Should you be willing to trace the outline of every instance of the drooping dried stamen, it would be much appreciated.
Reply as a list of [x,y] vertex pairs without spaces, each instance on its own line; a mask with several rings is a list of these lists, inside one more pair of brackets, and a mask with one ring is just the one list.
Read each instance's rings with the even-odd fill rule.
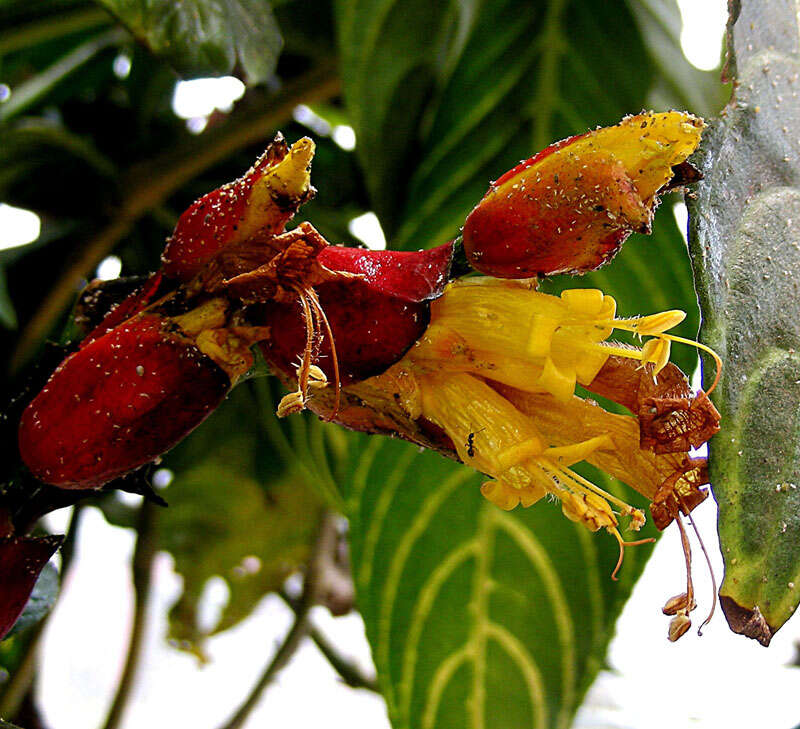
[[[301,411],[306,405],[308,398],[308,388],[310,383],[314,388],[328,385],[323,370],[312,364],[314,349],[321,326],[324,327],[330,342],[334,376],[335,402],[333,410],[327,420],[333,420],[337,415],[340,407],[341,385],[339,365],[332,328],[313,287],[294,285],[293,289],[298,295],[303,311],[303,316],[306,332],[306,342],[297,371],[298,389],[284,397],[279,404],[277,414],[282,417]],[[312,369],[317,371],[311,376]],[[313,382],[309,383],[310,376]]]
[[682,498],[678,496],[679,501],[686,514],[698,540],[698,542],[704,555],[709,572],[712,585],[712,605],[708,615],[698,629],[698,635],[702,637],[702,630],[710,621],[714,615],[717,603],[717,584],[710,558],[695,522],[690,511],[686,508]]
[[687,596],[687,601],[690,607],[694,602],[694,593],[692,575],[692,561],[691,548],[680,513],[679,513],[675,520],[680,532],[681,542],[684,554],[686,568],[687,584],[686,594]]
[[334,374],[334,385],[335,395],[334,406],[330,415],[325,418],[326,421],[333,421],[337,416],[339,411],[341,399],[341,382],[339,365],[334,336],[328,319],[320,303],[315,290],[311,288],[307,291],[309,300],[317,314],[318,319],[323,323],[330,343],[332,362]]
[[618,530],[615,528],[608,531],[617,539],[619,546],[619,555],[617,563],[611,575],[611,579],[614,581],[618,581],[618,573],[623,563],[624,555],[624,548],[627,547],[638,546],[649,543],[653,543],[656,541],[653,537],[632,541],[624,541],[621,536]]
[[284,417],[304,409],[307,399],[309,373],[317,329],[312,308],[309,303],[307,290],[298,286],[292,286],[298,295],[302,310],[306,332],[306,342],[303,352],[301,362],[297,369],[298,389],[282,398],[277,409],[277,417]]
[[668,639],[672,642],[676,641],[691,628],[691,622],[688,613],[695,609],[696,605],[694,598],[694,592],[691,569],[691,548],[679,511],[674,518],[680,532],[681,542],[685,560],[687,580],[686,592],[669,600],[662,611],[666,614],[673,615],[669,628]]

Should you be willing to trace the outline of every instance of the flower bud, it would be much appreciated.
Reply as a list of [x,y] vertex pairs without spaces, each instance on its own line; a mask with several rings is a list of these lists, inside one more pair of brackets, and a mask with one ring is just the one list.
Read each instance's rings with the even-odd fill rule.
[[301,205],[314,195],[309,173],[315,147],[313,141],[303,137],[290,148],[279,134],[266,151],[244,176],[205,195],[193,203],[181,216],[162,256],[164,274],[188,282],[223,249],[253,239],[255,235],[266,239],[283,231],[284,227]]
[[18,431],[19,448],[22,459],[35,476],[44,482],[67,488],[94,488],[151,461],[169,449],[198,425],[223,399],[231,384],[229,376],[207,356],[167,318],[145,313],[130,319],[66,358],[55,371],[45,386],[24,411]]
[[498,179],[468,217],[463,230],[464,251],[471,265],[482,273],[501,278],[524,278],[561,273],[583,273],[594,269],[611,259],[631,232],[649,233],[658,194],[673,178],[673,168],[683,163],[698,145],[703,124],[702,120],[682,112],[642,114],[625,118],[616,126],[600,129],[556,143],[511,170]]

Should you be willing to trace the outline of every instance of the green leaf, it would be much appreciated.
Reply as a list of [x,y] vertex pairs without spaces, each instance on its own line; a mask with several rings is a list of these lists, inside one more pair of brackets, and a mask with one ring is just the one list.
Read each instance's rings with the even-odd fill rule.
[[[279,464],[280,457],[261,435],[257,405],[249,388],[240,386],[219,410],[188,439],[165,458],[164,466],[175,470],[176,476],[166,492],[169,508],[159,514],[158,527],[159,546],[172,554],[177,572],[183,576],[183,594],[170,612],[171,634],[181,645],[202,654],[202,641],[207,636],[231,627],[248,615],[264,595],[279,588],[289,573],[304,563],[317,526],[321,501],[307,485]],[[230,599],[217,625],[202,629],[197,622],[197,605],[208,579],[214,576],[224,579],[230,590]]]
[[41,621],[50,611],[55,603],[59,590],[59,575],[58,570],[53,564],[48,562],[41,571],[32,592],[22,613],[6,636],[7,639],[24,631]]
[[25,50],[99,26],[111,24],[111,17],[95,4],[86,0],[35,0],[31,2],[17,2],[13,0],[6,0],[0,8],[0,55],[3,56]]
[[705,176],[691,205],[694,262],[703,316],[702,339],[719,353],[725,364],[715,398],[724,429],[712,440],[710,464],[714,494],[719,505],[719,529],[726,574],[721,589],[722,606],[732,629],[766,643],[793,613],[800,599],[800,469],[800,309],[797,275],[800,265],[800,168],[797,143],[800,136],[800,107],[796,101],[800,84],[799,30],[795,3],[784,0],[772,3],[742,2],[737,22],[729,32],[729,46],[737,73],[734,100],[705,135],[700,163]]
[[[418,129],[426,104],[434,89],[445,38],[455,18],[454,3],[444,0],[405,0],[401,2],[388,2],[380,0],[341,0],[336,3],[338,43],[344,94],[358,139],[357,149],[372,202],[388,236],[394,231],[409,169],[415,163]],[[462,3],[462,12],[467,16],[473,3]]]
[[156,54],[164,56],[185,77],[230,74],[239,63],[248,82],[257,83],[267,80],[274,72],[282,44],[280,33],[269,3],[265,0],[192,0],[176,3],[171,0],[149,0],[145,3],[128,0],[97,0],[123,22],[133,34]]
[[16,725],[6,721],[0,719],[0,729],[22,729],[22,728]]
[[12,95],[0,108],[0,121],[4,122],[22,113],[42,100],[58,86],[107,49],[125,41],[127,35],[121,28],[112,28],[98,33],[60,57],[48,67],[13,88]]
[[69,219],[87,215],[117,192],[118,168],[85,136],[73,133],[59,123],[47,119],[30,117],[2,129],[5,143],[0,151],[0,199],[24,207],[31,207],[41,214]]
[[556,502],[505,513],[482,498],[479,488],[482,478],[472,470],[400,442],[377,437],[350,436],[349,452],[361,454],[341,481],[351,527],[352,563],[358,599],[394,727],[480,727],[567,726],[583,695],[601,665],[617,614],[651,551],[647,547],[628,549],[619,583],[609,580],[618,556],[616,541],[605,533],[594,534],[565,518]]

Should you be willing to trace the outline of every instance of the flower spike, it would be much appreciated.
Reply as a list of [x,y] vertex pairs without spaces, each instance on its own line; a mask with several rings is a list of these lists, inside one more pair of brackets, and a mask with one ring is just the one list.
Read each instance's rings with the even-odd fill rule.
[[[23,415],[19,430],[20,452],[35,476],[65,488],[97,487],[159,456],[204,419],[254,366],[253,345],[290,390],[277,407],[280,417],[306,409],[356,430],[397,435],[461,461],[486,475],[481,494],[500,508],[530,507],[547,495],[559,500],[563,514],[594,532],[604,528],[620,545],[615,580],[626,548],[652,539],[626,540],[621,520],[634,532],[645,524],[644,511],[596,485],[577,470],[584,461],[640,492],[658,529],[678,523],[687,566],[687,593],[668,601],[671,640],[688,631],[694,600],[689,546],[682,520],[708,496],[706,462],[688,454],[718,431],[719,415],[705,392],[692,393],[684,374],[668,360],[672,343],[690,344],[712,355],[721,369],[719,358],[704,345],[669,333],[685,316],[677,309],[632,318],[618,317],[616,299],[597,289],[570,289],[556,296],[536,291],[530,277],[592,270],[612,258],[631,231],[648,232],[660,193],[693,177],[687,159],[697,146],[704,122],[685,113],[670,112],[627,117],[618,124],[557,143],[500,177],[466,220],[460,245],[455,242],[422,252],[370,251],[331,245],[306,221],[287,233],[283,226],[313,193],[308,173],[314,146],[307,138],[290,147],[280,137],[242,178],[199,199],[182,215],[163,254],[163,268],[103,319],[73,356],[67,357]],[[578,386],[627,407],[629,415],[613,413],[576,393]],[[450,283],[451,276],[466,272],[463,257],[485,275]],[[614,329],[633,333],[641,347],[612,341]]]

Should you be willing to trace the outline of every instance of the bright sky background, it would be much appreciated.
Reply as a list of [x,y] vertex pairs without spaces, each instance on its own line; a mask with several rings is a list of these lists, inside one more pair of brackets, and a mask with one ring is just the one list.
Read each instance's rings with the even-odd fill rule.
[[[796,615],[778,634],[768,650],[729,631],[720,610],[700,639],[694,629],[675,645],[666,641],[668,620],[659,612],[665,598],[684,589],[683,561],[677,531],[666,531],[621,618],[609,658],[611,670],[602,672],[576,722],[578,729],[753,729],[792,729],[800,720],[797,698],[800,670],[786,666],[795,655],[794,642],[800,634],[800,619]],[[85,729],[101,722],[120,671],[131,614],[129,565],[133,539],[130,531],[108,526],[96,509],[87,510],[77,549],[76,565],[63,586],[63,594],[47,628],[43,668],[38,686],[47,723],[59,729]],[[214,729],[242,699],[290,624],[291,612],[276,598],[266,598],[248,621],[209,642],[210,665],[199,670],[194,659],[165,645],[166,611],[179,592],[180,584],[168,555],[157,557],[155,591],[142,671],[124,725],[124,729],[182,727]],[[269,690],[245,726],[389,729],[382,699],[368,692],[347,689],[308,640]],[[702,69],[718,66],[726,10],[724,0],[678,0],[685,20],[682,45],[689,60]],[[177,85],[173,108],[197,134],[214,108],[229,109],[244,91],[236,79],[217,79]],[[369,650],[359,616],[334,617],[317,607],[313,620],[366,667],[370,665]],[[20,245],[38,237],[38,220],[0,204],[0,248]],[[357,144],[352,128],[343,125],[332,128],[306,107],[298,107],[294,116],[319,134],[329,134],[346,150]],[[715,530],[716,510],[711,498],[694,513],[719,575],[723,574]],[[376,249],[386,245],[376,217],[370,213],[351,221],[351,232]],[[711,590],[699,550],[695,550],[695,580],[701,614],[710,600]],[[208,589],[205,611],[212,617],[227,596],[218,584]],[[97,268],[99,278],[114,278],[121,273],[121,260],[111,255]],[[120,78],[130,73],[130,59],[120,55],[113,63]],[[64,529],[66,514],[60,511],[50,517],[54,529]],[[685,220],[685,209],[674,210],[680,222]]]

